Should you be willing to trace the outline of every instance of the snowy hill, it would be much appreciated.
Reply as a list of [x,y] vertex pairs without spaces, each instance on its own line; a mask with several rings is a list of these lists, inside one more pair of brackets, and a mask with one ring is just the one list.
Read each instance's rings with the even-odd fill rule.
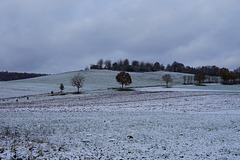
[[[60,83],[64,84],[66,92],[76,91],[76,88],[72,87],[70,81],[73,76],[79,73],[85,77],[84,87],[80,90],[85,92],[94,91],[105,91],[109,88],[115,88],[120,87],[115,78],[119,71],[100,70],[86,70],[82,71],[76,71],[57,74],[29,79],[21,80],[6,82],[0,82],[1,94],[2,98],[6,97],[10,97],[24,95],[38,94],[45,93],[50,93],[51,91],[58,92]],[[154,86],[165,85],[165,82],[161,79],[162,75],[168,73],[172,75],[173,81],[173,85],[181,85],[183,81],[183,75],[185,74],[179,73],[167,72],[163,72],[152,72],[140,73],[130,72],[132,79],[133,83],[128,87],[137,87]]]
[[[110,88],[117,88],[121,86],[117,82],[115,77],[120,71],[98,70],[86,70],[82,71],[76,71],[57,74],[29,79],[13,81],[5,82],[0,82],[0,90],[1,88],[0,98],[14,97],[16,96],[31,95],[49,93],[52,91],[56,92],[60,92],[59,86],[62,82],[65,87],[65,92],[73,92],[77,89],[73,87],[70,82],[72,77],[78,73],[79,73],[85,77],[84,87],[80,90],[85,93],[94,92],[106,92],[114,91]],[[160,72],[146,72],[142,73],[136,72],[129,72],[132,78],[132,84],[127,87],[133,87],[137,88],[148,87],[154,86],[154,91],[156,90],[156,86],[160,86],[162,90],[165,83],[162,79],[163,74],[170,74],[173,80],[172,87],[175,88],[179,88],[199,90],[219,90],[239,92],[240,90],[240,85],[228,86],[224,86],[220,84],[208,85],[209,86],[200,87],[192,85],[188,86],[182,85],[183,81],[183,76],[187,74],[172,72],[158,71]],[[152,88],[149,89],[152,90]]]

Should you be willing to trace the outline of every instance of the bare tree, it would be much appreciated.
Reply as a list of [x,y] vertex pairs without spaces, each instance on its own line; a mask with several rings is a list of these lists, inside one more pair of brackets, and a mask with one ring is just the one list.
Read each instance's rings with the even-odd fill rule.
[[103,62],[104,64],[103,59],[100,59],[97,63],[97,64],[100,70],[101,69],[103,68]]
[[129,60],[127,59],[126,58],[123,62],[123,64],[125,67],[129,66]]
[[64,87],[63,83],[61,83],[59,89],[60,87],[61,93],[64,89]]
[[139,61],[136,60],[132,61],[133,72],[134,71],[135,72],[139,71]]
[[167,85],[172,82],[173,82],[173,81],[170,74],[166,74],[162,76],[162,78],[166,83],[166,87],[170,87]]
[[130,77],[129,73],[124,72],[120,72],[116,77],[117,83],[118,81],[121,85],[122,83],[122,88],[123,90],[123,85],[126,85],[124,86],[131,84],[132,82],[131,75]]
[[192,84],[193,82],[192,83],[193,79],[193,76],[187,76],[187,82],[188,84]]
[[109,60],[105,60],[104,65],[105,63],[105,68],[109,70],[111,69],[112,65],[111,61]]
[[82,75],[81,76],[79,72],[78,74],[74,76],[71,80],[71,82],[72,86],[77,87],[78,91],[76,92],[79,93],[79,89],[82,88],[83,84],[83,83],[85,79]]
[[183,77],[184,83],[182,84],[186,85],[187,77],[185,74]]

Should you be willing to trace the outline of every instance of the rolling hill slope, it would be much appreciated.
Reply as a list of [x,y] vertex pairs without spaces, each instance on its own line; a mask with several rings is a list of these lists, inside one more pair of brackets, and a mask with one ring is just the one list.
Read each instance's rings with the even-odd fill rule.
[[[80,90],[85,92],[94,91],[105,91],[109,88],[117,88],[121,86],[116,82],[115,76],[119,73],[118,71],[100,70],[85,70],[83,71],[78,71],[68,72],[57,74],[29,79],[13,81],[5,82],[0,82],[1,93],[0,97],[11,97],[15,96],[37,94],[46,93],[50,93],[51,91],[58,92],[60,83],[63,83],[65,87],[64,91],[69,92],[76,91],[76,88],[72,87],[70,82],[72,77],[78,73],[79,73],[85,77],[84,87]],[[132,79],[133,83],[128,87],[137,87],[154,86],[165,85],[165,82],[161,79],[161,76],[169,72],[159,72],[152,72],[140,73],[130,72]],[[181,85],[183,80],[182,78],[184,74],[170,72],[168,73],[172,75],[173,80],[173,85]]]
[[[75,71],[62,73],[41,77],[29,79],[13,81],[5,82],[0,82],[0,98],[14,97],[18,96],[29,95],[33,95],[50,93],[51,91],[58,92],[60,91],[59,86],[62,82],[64,84],[65,88],[64,92],[75,92],[77,89],[72,86],[70,81],[73,76],[79,73],[85,77],[84,87],[80,90],[85,93],[100,92],[109,92],[114,91],[108,89],[121,87],[121,85],[116,81],[115,77],[120,71],[98,70],[85,70],[83,71]],[[161,79],[164,74],[171,74],[173,81],[171,84],[173,88],[185,88],[189,89],[212,90],[229,91],[240,92],[240,85],[226,86],[219,84],[213,84],[202,87],[191,85],[185,86],[187,85],[182,85],[183,81],[183,76],[187,74],[172,72],[158,71],[160,72],[147,72],[143,73],[135,72],[129,72],[132,78],[132,84],[127,87],[132,87],[136,88],[140,87],[159,86],[164,86],[165,82]]]

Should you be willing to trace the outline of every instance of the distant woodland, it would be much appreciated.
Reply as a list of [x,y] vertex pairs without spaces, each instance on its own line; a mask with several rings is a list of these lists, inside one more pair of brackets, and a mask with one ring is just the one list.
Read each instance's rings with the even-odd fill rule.
[[92,64],[89,69],[104,69],[118,71],[139,72],[146,72],[163,71],[176,72],[194,74],[202,73],[210,78],[214,78],[219,76],[222,77],[222,78],[225,83],[229,82],[234,83],[237,81],[240,82],[240,67],[236,68],[234,71],[230,71],[226,68],[220,68],[214,65],[210,66],[211,65],[198,67],[195,68],[190,66],[186,66],[183,64],[175,61],[171,64],[169,64],[166,66],[158,62],[153,63],[145,62],[140,62],[136,60],[135,60],[130,63],[128,59],[122,60],[117,61],[119,62],[113,62],[113,63],[109,60],[105,60],[101,59],[96,63],[98,64]]
[[31,78],[42,76],[45,76],[49,74],[41,74],[31,73],[27,73],[11,72],[6,71],[4,72],[0,72],[0,81],[3,81],[16,80]]

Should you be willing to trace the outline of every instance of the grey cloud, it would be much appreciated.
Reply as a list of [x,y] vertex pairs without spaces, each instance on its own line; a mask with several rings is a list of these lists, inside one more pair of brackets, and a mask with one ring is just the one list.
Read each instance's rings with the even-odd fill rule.
[[0,23],[4,25],[0,25],[0,42],[1,70],[49,72],[60,72],[79,69],[94,63],[101,58],[115,60],[127,58],[133,60],[148,61],[152,62],[159,61],[164,64],[171,63],[176,60],[188,65],[194,66],[203,65],[215,65],[229,67],[232,69],[239,67],[240,53],[239,37],[238,32],[240,24],[237,19],[240,8],[240,3],[236,0],[231,1],[221,0],[198,0],[194,1],[186,0],[181,1],[175,0],[151,0],[147,1],[139,0],[123,0],[119,1],[98,0],[42,1],[35,1],[25,0],[23,1],[0,1]]

